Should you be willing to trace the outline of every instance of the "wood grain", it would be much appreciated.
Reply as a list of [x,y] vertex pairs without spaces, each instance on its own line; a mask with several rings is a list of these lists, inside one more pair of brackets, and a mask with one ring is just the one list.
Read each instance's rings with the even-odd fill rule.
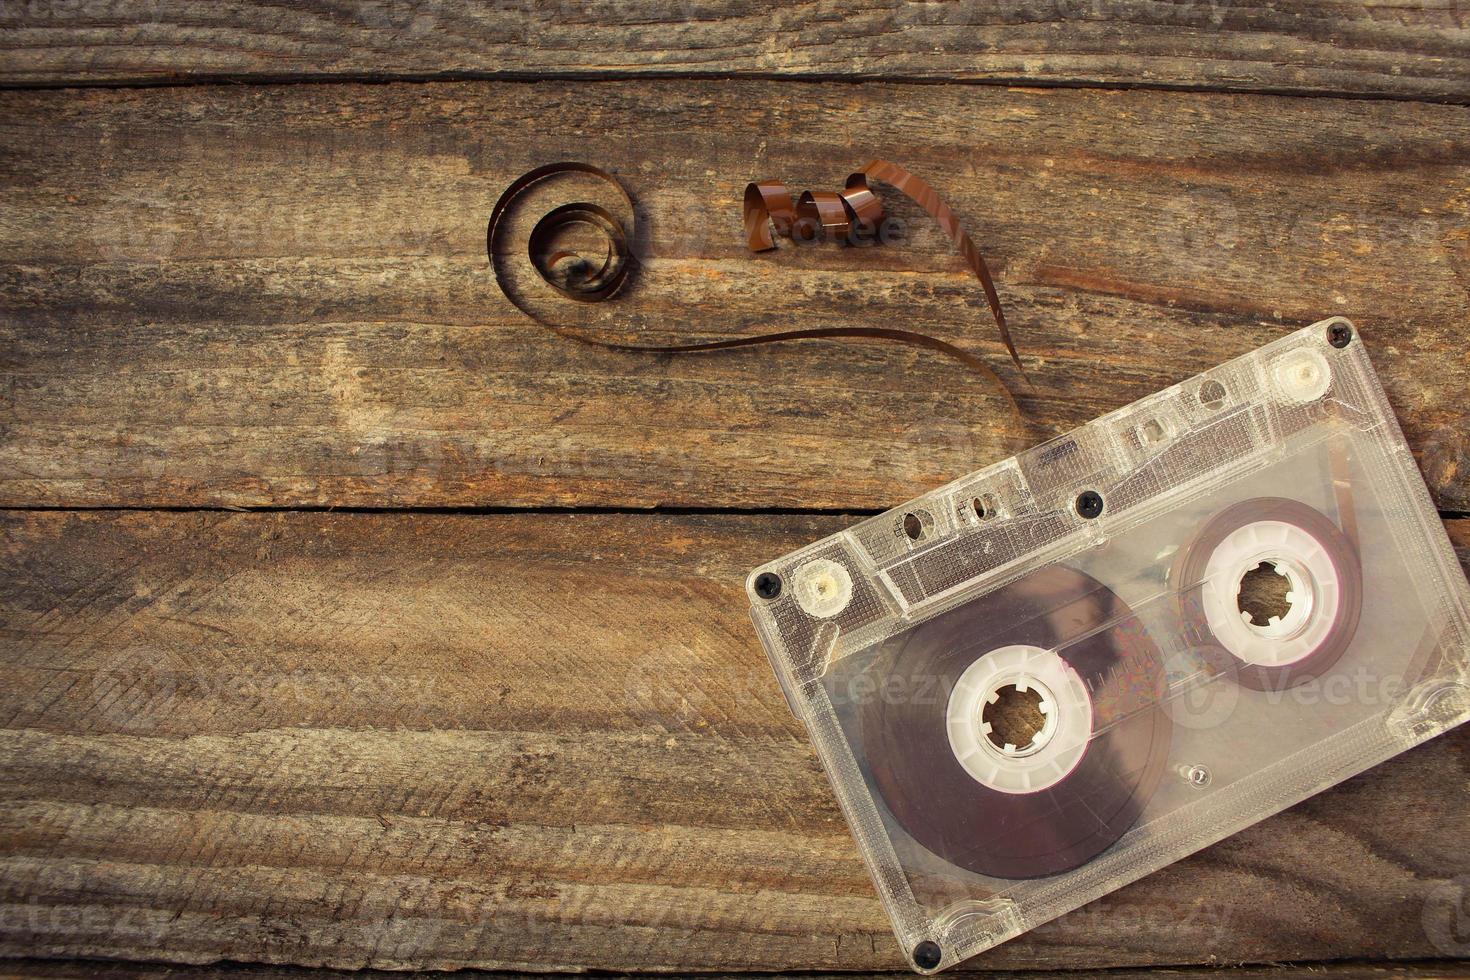
[[[749,516],[10,513],[0,516],[6,574],[0,581],[0,645],[7,680],[0,697],[0,954],[23,956],[262,962],[343,968],[892,969],[901,966],[887,923],[800,726],[789,713],[748,628],[740,585],[744,568],[840,525],[842,518]],[[1470,780],[1470,730],[1453,732],[975,961],[992,970],[1465,955],[1456,921],[1470,869],[1470,816],[1460,802]]]
[[0,11],[0,83],[15,85],[167,83],[213,80],[491,76],[741,75],[1023,82],[1072,85],[1137,85],[1259,91],[1263,90],[1461,100],[1470,97],[1470,25],[1465,8],[1454,0],[1409,5],[1301,0],[1274,3],[1057,0],[1039,3],[1004,3],[865,0],[836,4],[821,0],[784,4],[735,0],[641,0],[637,3],[520,0],[491,4],[353,0],[329,5],[264,3],[190,4],[185,0],[84,0],[62,4],[11,4]]
[[[1470,363],[1462,329],[1470,314],[1470,110],[1454,106],[1265,97],[960,87],[645,81],[164,89],[0,94],[0,405],[0,505],[180,506],[884,508],[1329,314],[1356,317],[1441,509],[1470,511]],[[984,382],[954,363],[908,349],[822,343],[678,358],[607,353],[557,339],[512,309],[488,274],[482,238],[489,206],[513,176],[551,159],[586,158],[617,171],[641,203],[647,241],[636,287],[594,314],[596,328],[650,342],[749,334],[791,327],[901,324],[957,341],[1007,370],[977,288],[922,213],[895,204],[903,240],[879,249],[793,248],[751,257],[741,244],[739,199],[748,178],[780,175],[796,186],[832,187],[852,166],[880,153],[902,161],[943,190],[991,258],[1034,389],[1008,374],[1033,425],[1021,427]],[[577,185],[551,189],[531,206],[591,193]]]
[[[56,980],[173,980],[182,976],[196,980],[402,980],[402,973],[378,970],[353,971],[234,963],[210,967],[131,962],[23,959],[0,961],[0,978],[52,978]],[[1470,975],[1470,960],[1434,960],[1393,963],[1345,962],[1224,967],[1121,969],[1106,972],[1106,980],[1296,980],[1459,980]],[[535,980],[547,974],[465,970],[456,972],[456,980]],[[805,973],[814,980],[896,980],[912,973],[843,973]],[[774,980],[785,973],[698,973],[702,980]],[[987,971],[962,966],[947,972],[946,976],[1014,978],[1015,971]],[[1026,971],[1027,980],[1080,980],[1078,971]],[[647,974],[605,974],[619,980]]]

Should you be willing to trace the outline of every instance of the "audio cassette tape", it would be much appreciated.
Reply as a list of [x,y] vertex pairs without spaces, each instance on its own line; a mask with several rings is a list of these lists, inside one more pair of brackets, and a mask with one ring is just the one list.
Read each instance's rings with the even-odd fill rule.
[[1352,324],[1338,317],[1310,327],[761,567],[746,582],[756,629],[795,714],[805,723],[909,961],[920,973],[943,969],[1163,867],[1470,718],[1470,589]]

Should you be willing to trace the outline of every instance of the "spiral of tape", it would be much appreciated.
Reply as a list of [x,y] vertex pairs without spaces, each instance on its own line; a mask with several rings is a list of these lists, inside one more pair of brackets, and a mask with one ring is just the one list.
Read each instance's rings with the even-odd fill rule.
[[[562,298],[590,304],[614,298],[625,288],[636,264],[630,243],[636,239],[634,198],[612,173],[588,163],[566,161],[540,166],[520,176],[507,187],[491,211],[486,233],[487,254],[500,290],[514,306],[533,321],[563,338],[611,351],[663,354],[708,352],[799,340],[846,339],[897,343],[931,350],[960,362],[996,387],[1018,419],[1026,421],[1008,386],[985,360],[948,342],[914,331],[883,327],[840,327],[794,330],[688,344],[650,345],[595,336],[540,316],[509,282],[503,241],[507,216],[516,200],[537,184],[565,174],[586,174],[612,187],[628,215],[627,225],[603,205],[585,202],[564,203],[538,218],[527,239],[527,256],[538,277]],[[744,217],[747,244],[757,253],[776,247],[775,236],[789,237],[810,227],[814,235],[877,227],[884,215],[881,200],[868,184],[869,178],[892,185],[924,209],[955,243],[981,285],[1010,358],[1025,378],[988,267],[952,210],[927,183],[894,164],[877,159],[849,178],[842,192],[807,192],[795,197],[778,181],[756,181],[746,187]],[[593,229],[605,242],[603,254],[590,257],[555,245],[564,230],[576,226]]]

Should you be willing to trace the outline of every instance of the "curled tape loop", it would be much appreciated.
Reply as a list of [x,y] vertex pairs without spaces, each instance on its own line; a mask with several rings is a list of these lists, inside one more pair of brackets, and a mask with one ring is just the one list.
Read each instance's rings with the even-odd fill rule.
[[[523,314],[560,337],[613,351],[672,354],[716,351],[798,340],[842,338],[899,343],[932,350],[958,361],[996,385],[1014,413],[1025,421],[1013,396],[995,370],[979,357],[934,337],[900,328],[844,327],[784,331],[724,340],[672,345],[643,345],[601,339],[542,318],[508,285],[503,263],[506,253],[499,243],[512,202],[535,184],[562,174],[581,173],[599,179],[614,189],[628,212],[628,227],[603,206],[584,202],[561,205],[542,216],[531,230],[527,245],[530,262],[541,279],[563,298],[588,304],[614,298],[624,287],[636,261],[629,242],[634,239],[635,202],[620,181],[606,170],[586,163],[567,161],[537,167],[511,182],[492,209],[486,232],[487,254],[502,292]],[[959,247],[964,260],[981,283],[1005,346],[1017,368],[1021,368],[987,267],[955,215],[928,184],[896,165],[877,159],[849,177],[842,192],[805,192],[797,198],[779,181],[755,181],[745,189],[744,218],[747,245],[758,252],[776,248],[776,237],[800,237],[804,240],[877,229],[884,216],[881,200],[868,184],[869,178],[890,184],[921,206]],[[606,253],[592,261],[579,253],[553,247],[561,231],[577,225],[593,228],[606,240]]]
[[878,158],[850,176],[842,193],[804,191],[793,206],[790,191],[779,181],[756,181],[747,186],[744,203],[747,244],[752,251],[760,252],[776,248],[776,236],[811,240],[818,230],[830,237],[876,231],[885,216],[881,200],[869,186],[869,178],[892,186],[924,210],[957,246],[967,266],[980,282],[1003,343],[1015,366],[1025,375],[1008,328],[995,286],[985,261],[951,209],[928,183],[896,164]]

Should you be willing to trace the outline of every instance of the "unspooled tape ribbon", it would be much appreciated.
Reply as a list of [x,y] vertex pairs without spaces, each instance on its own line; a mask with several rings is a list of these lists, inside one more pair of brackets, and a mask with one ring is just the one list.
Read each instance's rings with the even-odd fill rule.
[[779,181],[758,181],[748,184],[743,202],[747,245],[755,253],[776,248],[775,236],[810,240],[818,233],[828,236],[854,235],[871,236],[879,229],[885,215],[882,202],[869,185],[869,179],[889,184],[920,206],[955,244],[973,275],[981,284],[1004,346],[1018,370],[1025,374],[1013,342],[994,283],[983,257],[961,225],[957,216],[928,183],[896,164],[878,158],[849,176],[842,192],[804,192],[794,201],[788,188]]
[[[625,285],[634,264],[630,240],[634,238],[635,205],[631,196],[615,175],[590,164],[572,161],[544,165],[522,175],[508,186],[492,209],[486,232],[487,253],[502,293],[527,317],[561,337],[598,348],[626,352],[672,354],[716,351],[791,341],[819,339],[849,339],[892,342],[932,350],[955,359],[995,384],[1017,416],[1025,419],[1007,385],[984,360],[952,344],[914,331],[882,327],[842,327],[784,331],[731,339],[676,345],[640,345],[601,339],[540,317],[506,280],[504,261],[507,253],[499,246],[506,216],[516,198],[541,181],[567,173],[584,173],[610,184],[628,210],[628,229],[602,205],[580,202],[559,206],[540,217],[529,235],[527,250],[532,266],[545,283],[564,298],[578,302],[598,302],[615,297]],[[927,183],[895,165],[878,159],[851,176],[842,193],[806,192],[793,202],[789,191],[776,181],[750,183],[745,194],[746,241],[755,252],[776,247],[772,232],[789,238],[813,221],[827,234],[877,228],[884,216],[881,201],[868,185],[868,178],[891,184],[922,207],[959,246],[966,262],[982,284],[1003,341],[1017,368],[1021,368],[987,267],[955,215]],[[592,262],[583,255],[552,247],[561,230],[577,225],[593,228],[606,238],[606,253]]]

